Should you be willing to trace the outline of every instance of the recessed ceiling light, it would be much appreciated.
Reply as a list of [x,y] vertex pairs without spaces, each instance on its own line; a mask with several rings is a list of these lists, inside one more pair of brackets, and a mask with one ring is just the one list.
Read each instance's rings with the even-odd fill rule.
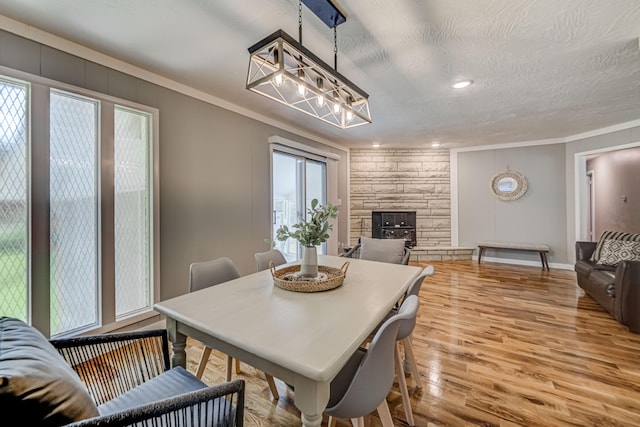
[[456,89],[460,89],[465,88],[471,85],[474,82],[471,80],[460,80],[462,81],[458,81],[451,85],[452,88]]
[[435,141],[431,143],[431,147],[436,148],[440,146],[440,143],[436,141]]
[[372,147],[374,148],[378,148],[382,145],[380,143],[374,142],[373,144],[372,142]]

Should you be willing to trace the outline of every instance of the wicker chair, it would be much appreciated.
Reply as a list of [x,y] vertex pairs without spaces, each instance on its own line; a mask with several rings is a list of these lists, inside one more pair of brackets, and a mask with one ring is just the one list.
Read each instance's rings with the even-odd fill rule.
[[182,368],[169,369],[169,355],[166,329],[49,340],[77,374],[98,406],[100,416],[73,423],[67,426],[145,426],[149,425],[239,427],[243,426],[244,402],[244,380],[237,380],[209,387]]

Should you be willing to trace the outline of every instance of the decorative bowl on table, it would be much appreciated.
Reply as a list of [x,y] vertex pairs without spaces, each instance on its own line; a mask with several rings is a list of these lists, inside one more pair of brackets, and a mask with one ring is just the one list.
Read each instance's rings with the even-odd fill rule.
[[274,281],[274,285],[284,290],[299,292],[317,292],[330,290],[338,287],[343,284],[349,264],[349,262],[345,262],[341,268],[332,267],[321,265],[318,266],[318,275],[315,277],[306,277],[301,275],[300,270],[300,265],[294,265],[281,268],[276,271],[274,263],[270,263],[270,270]]

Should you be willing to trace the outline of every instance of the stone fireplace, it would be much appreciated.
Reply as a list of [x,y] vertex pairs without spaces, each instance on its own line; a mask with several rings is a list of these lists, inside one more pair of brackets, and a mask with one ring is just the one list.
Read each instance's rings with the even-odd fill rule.
[[355,244],[360,236],[373,236],[384,229],[376,230],[373,212],[415,212],[415,243],[412,242],[412,259],[419,261],[463,259],[471,259],[472,248],[451,248],[450,169],[450,158],[448,149],[351,149],[350,154],[350,239],[349,245]]

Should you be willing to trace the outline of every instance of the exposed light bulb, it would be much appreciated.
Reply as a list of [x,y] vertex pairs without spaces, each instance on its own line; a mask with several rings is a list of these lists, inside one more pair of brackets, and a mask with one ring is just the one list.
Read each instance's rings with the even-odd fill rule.
[[351,121],[353,118],[353,113],[350,108],[351,108],[353,102],[353,98],[352,96],[348,96],[346,100],[347,104],[347,105],[349,108],[346,112],[346,119],[347,121]]
[[277,87],[281,86],[283,82],[283,77],[282,73],[276,73],[274,77],[274,82]]
[[[317,96],[316,101],[318,107],[320,107],[324,106],[325,100],[325,98],[323,94]],[[317,86],[320,91],[322,91],[324,86],[324,83],[322,78],[317,78],[316,81]]]
[[337,115],[341,112],[341,104],[339,94],[337,89],[333,89],[333,101],[334,99],[333,108],[333,113]]
[[305,74],[303,70],[302,69],[298,69],[298,77],[301,81],[302,82],[298,83],[297,91],[299,96],[304,97],[306,93],[306,89],[303,83],[301,83],[305,81]]
[[353,118],[353,114],[351,110],[347,110],[346,113],[346,119],[347,121],[351,121]]

